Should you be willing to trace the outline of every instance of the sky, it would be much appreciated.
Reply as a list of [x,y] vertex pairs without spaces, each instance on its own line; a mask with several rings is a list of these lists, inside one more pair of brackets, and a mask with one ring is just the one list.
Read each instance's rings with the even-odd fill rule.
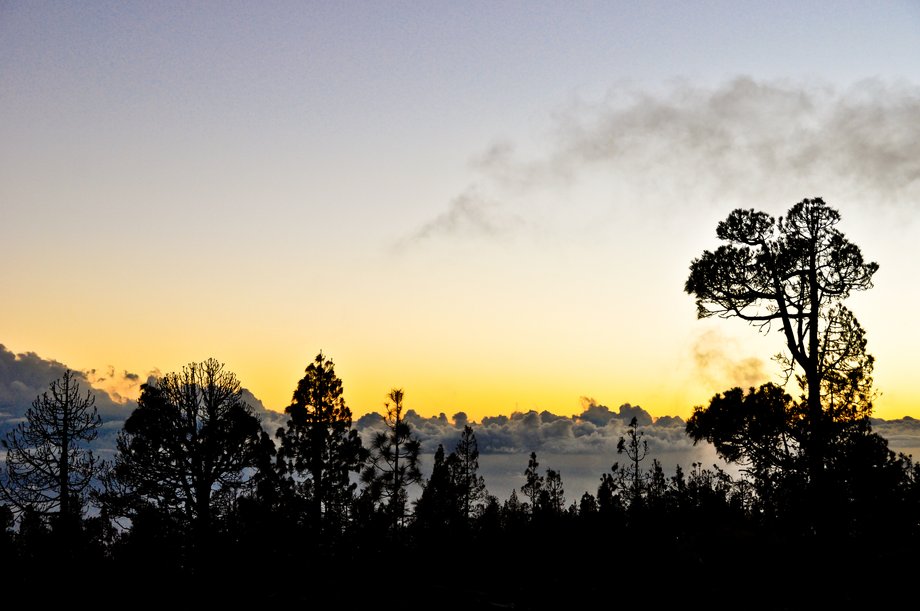
[[214,356],[269,410],[283,410],[306,367],[320,351],[333,360],[355,418],[380,411],[391,387],[404,388],[406,405],[424,419],[463,413],[473,421],[532,412],[576,417],[590,405],[639,406],[653,417],[687,417],[717,391],[778,380],[779,335],[763,335],[738,320],[697,320],[695,305],[683,289],[692,259],[718,246],[714,227],[738,206],[780,215],[804,197],[821,197],[843,215],[839,229],[880,267],[873,288],[847,301],[867,332],[869,352],[875,355],[876,417],[920,417],[914,362],[920,335],[912,310],[920,295],[913,264],[920,256],[920,3],[914,2],[170,2],[0,2],[0,342],[9,353],[68,365],[121,402],[135,398],[139,380]]

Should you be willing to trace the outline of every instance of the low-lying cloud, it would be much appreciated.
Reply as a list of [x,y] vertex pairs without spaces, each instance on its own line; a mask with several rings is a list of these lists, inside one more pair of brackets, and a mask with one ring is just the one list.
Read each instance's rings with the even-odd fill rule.
[[[36,398],[49,391],[50,384],[61,377],[69,369],[66,365],[55,360],[45,359],[33,352],[15,354],[0,343],[0,421],[23,418]],[[95,405],[103,421],[122,420],[137,403],[117,392],[110,393],[106,388],[96,388],[92,382],[100,377],[94,370],[87,372],[74,370],[83,395],[88,392],[94,397]],[[139,376],[125,372],[119,376],[124,380],[131,380]]]
[[[651,451],[667,452],[691,450],[692,443],[683,432],[684,422],[679,418],[654,418],[641,407],[623,404],[616,410],[591,402],[584,409],[583,414],[569,417],[557,415],[545,410],[539,412],[534,410],[484,418],[478,423],[470,422],[463,411],[449,418],[443,413],[435,417],[424,417],[412,410],[407,411],[406,420],[422,442],[422,450],[432,454],[440,444],[447,451],[453,451],[465,424],[474,428],[479,449],[482,454],[528,454],[533,451],[566,454],[615,453],[619,438],[626,435],[630,419],[636,418]],[[381,428],[381,414],[368,414],[357,420],[356,427],[363,436]]]
[[[648,442],[647,466],[656,458],[668,474],[678,465],[686,470],[697,464],[706,468],[716,465],[731,472],[730,467],[718,459],[712,446],[706,443],[694,444],[685,432],[685,420],[676,416],[654,417],[640,406],[626,403],[612,409],[589,397],[582,397],[582,413],[572,416],[563,416],[544,411],[533,410],[472,420],[463,412],[426,417],[410,409],[405,417],[422,446],[423,459],[422,470],[426,477],[431,467],[431,457],[441,444],[447,453],[454,450],[465,425],[473,427],[480,453],[481,470],[490,491],[502,500],[523,483],[523,475],[530,452],[536,453],[542,469],[552,468],[560,472],[571,501],[584,492],[595,492],[601,475],[615,463],[625,463],[628,459],[616,451],[619,438],[627,436],[630,422],[635,417],[643,441]],[[68,369],[65,364],[30,353],[14,354],[0,344],[0,435],[22,421],[33,401]],[[104,389],[92,387],[89,379],[98,379],[99,373],[88,375],[77,372],[81,385],[93,395],[104,423],[93,447],[102,458],[110,458],[114,453],[116,435],[137,404],[119,394],[115,399]],[[920,456],[920,420],[906,417],[896,420],[873,419],[873,429],[887,439],[892,450]],[[254,409],[269,434],[273,435],[288,420],[285,414],[266,409],[260,400],[244,388],[244,398]],[[356,419],[355,427],[366,443],[384,425],[381,413],[371,413]],[[116,375],[108,371],[104,378],[141,379],[125,372]]]
[[[157,368],[143,376],[109,366],[104,370],[91,369],[86,371],[74,370],[83,395],[90,393],[102,421],[93,449],[103,458],[114,456],[115,440],[126,419],[136,407],[141,384],[153,381],[161,374]],[[33,352],[15,354],[0,343],[0,437],[26,419],[27,412],[36,399],[49,390],[50,384],[61,377],[70,367],[58,361],[46,359]],[[243,388],[243,399],[251,406],[262,421],[264,428],[272,434],[287,420],[284,415],[267,409],[249,390]]]

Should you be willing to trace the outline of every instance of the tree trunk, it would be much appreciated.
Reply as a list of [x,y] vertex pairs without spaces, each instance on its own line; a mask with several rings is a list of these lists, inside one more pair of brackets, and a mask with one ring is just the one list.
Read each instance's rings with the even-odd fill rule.
[[65,375],[63,382],[63,390],[62,395],[63,401],[59,464],[59,527],[66,529],[70,521],[71,507],[69,489],[69,483],[70,477],[69,468],[70,414],[72,407],[70,403],[70,375]]
[[817,245],[812,242],[809,267],[809,298],[810,302],[809,325],[809,351],[807,362],[806,376],[808,393],[807,406],[809,425],[808,454],[807,459],[812,514],[809,518],[812,528],[816,527],[822,513],[821,505],[824,461],[827,446],[821,397],[821,362],[819,348],[819,285],[817,269]]

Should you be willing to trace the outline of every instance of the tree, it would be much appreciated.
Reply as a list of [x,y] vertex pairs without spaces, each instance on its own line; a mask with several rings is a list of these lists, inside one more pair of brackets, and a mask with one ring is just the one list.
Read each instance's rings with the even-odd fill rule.
[[684,290],[695,297],[698,317],[737,317],[767,332],[775,325],[784,337],[786,352],[777,356],[783,365],[787,380],[794,375],[804,393],[806,437],[802,444],[812,479],[819,477],[830,443],[848,424],[866,418],[871,410],[871,373],[874,359],[866,352],[865,333],[852,313],[842,303],[854,291],[870,289],[878,264],[864,261],[861,251],[836,228],[841,216],[820,198],[802,200],[790,208],[785,217],[774,218],[760,211],[736,209],[717,226],[717,236],[728,243],[693,260]]
[[13,511],[5,504],[0,504],[0,568],[5,574],[9,575],[9,566],[6,561],[12,558],[13,554],[13,534],[14,518]]
[[543,515],[556,516],[562,514],[565,508],[565,496],[561,473],[549,467],[545,474],[542,487],[539,494],[538,503],[538,508]]
[[524,472],[525,478],[525,482],[521,487],[522,493],[528,498],[531,512],[537,508],[540,495],[544,482],[544,477],[538,473],[539,463],[535,452],[531,452],[527,467]]
[[427,525],[451,526],[455,524],[469,526],[475,512],[481,511],[488,498],[484,478],[478,474],[479,465],[478,460],[479,453],[475,435],[471,426],[465,425],[454,450],[445,458],[443,444],[439,445],[434,457],[434,462],[431,475],[424,487],[416,506],[416,520],[420,519]]
[[96,399],[89,390],[82,396],[75,371],[67,370],[61,377],[51,383],[49,389],[35,399],[26,414],[26,421],[19,424],[0,443],[6,452],[6,466],[5,477],[0,479],[0,494],[18,512],[30,509],[44,516],[57,512],[58,525],[70,527],[80,518],[93,480],[99,474],[100,466],[88,446],[96,437],[101,421],[94,404]]
[[434,456],[431,474],[425,483],[418,499],[415,504],[415,525],[421,528],[438,531],[451,529],[459,520],[462,514],[458,497],[459,492],[452,475],[454,468],[452,464],[458,460],[455,454],[445,457],[443,444],[439,444]]
[[516,490],[512,489],[508,499],[502,504],[502,511],[503,521],[506,527],[518,524],[526,514],[527,508],[525,507],[526,503],[522,504],[518,498]]
[[119,434],[113,476],[119,488],[116,500],[132,511],[152,507],[177,517],[189,529],[199,550],[206,547],[212,534],[222,499],[235,494],[249,481],[252,470],[265,463],[264,454],[271,451],[271,442],[252,409],[242,398],[242,388],[235,374],[226,370],[223,364],[212,358],[199,363],[191,362],[179,372],[166,374],[154,382],[142,385],[137,407],[125,422],[123,431]]
[[598,503],[596,497],[589,492],[585,491],[580,498],[578,505],[578,515],[583,518],[587,518],[595,516],[598,512]]
[[805,421],[801,405],[797,403],[779,386],[768,382],[744,394],[741,388],[736,387],[714,396],[707,407],[696,406],[686,425],[686,431],[695,443],[705,440],[713,445],[720,457],[727,461],[741,465],[743,471],[751,480],[765,511],[775,510],[775,492],[781,486],[788,491],[802,472],[800,448],[807,433],[803,426]]
[[453,454],[457,458],[449,464],[453,467],[453,480],[457,488],[462,514],[467,522],[471,519],[474,508],[480,507],[487,497],[487,493],[484,478],[478,474],[479,465],[478,460],[479,455],[478,446],[475,435],[471,426],[465,425]]
[[352,415],[343,398],[343,383],[334,372],[334,363],[320,352],[306,369],[293,394],[292,403],[284,410],[289,416],[286,426],[276,432],[280,442],[278,457],[284,472],[290,475],[307,476],[300,486],[308,501],[311,520],[316,528],[324,522],[334,530],[339,529],[346,515],[357,484],[351,481],[351,473],[359,473],[364,457],[364,449],[357,432],[352,426]]
[[385,404],[384,422],[386,430],[377,432],[372,439],[367,463],[361,474],[361,480],[366,486],[365,490],[375,504],[383,506],[390,515],[394,532],[398,530],[405,514],[409,486],[420,483],[422,478],[419,464],[420,442],[412,433],[411,426],[404,420],[403,407],[404,391],[395,387],[387,395],[389,400]]
[[643,493],[643,478],[640,464],[648,454],[648,442],[642,439],[644,433],[638,430],[638,419],[634,416],[630,421],[627,432],[628,441],[623,436],[618,440],[617,453],[626,453],[632,464],[626,470],[625,474],[630,480],[630,494],[632,506],[637,506],[642,501]]
[[720,456],[727,461],[741,464],[753,473],[765,473],[772,470],[792,470],[801,433],[794,426],[802,421],[795,402],[781,387],[767,382],[757,389],[751,388],[746,395],[739,386],[712,397],[708,407],[696,406],[686,425],[686,432],[696,441],[705,440],[713,444]]
[[609,517],[615,514],[621,514],[623,510],[623,504],[620,493],[621,487],[622,475],[619,466],[616,462],[611,468],[611,473],[602,473],[597,491],[597,499],[599,512]]

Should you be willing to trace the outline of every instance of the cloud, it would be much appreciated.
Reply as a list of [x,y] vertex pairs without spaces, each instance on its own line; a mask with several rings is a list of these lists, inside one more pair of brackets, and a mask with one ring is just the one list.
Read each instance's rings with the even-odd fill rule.
[[[69,369],[66,365],[55,360],[45,359],[33,352],[15,354],[0,344],[0,435],[25,420],[26,413],[36,398],[49,391],[50,384],[61,377]],[[94,372],[90,373],[73,370],[82,395],[89,393],[94,399],[94,404],[102,421],[92,448],[103,458],[110,458],[114,453],[115,439],[127,417],[136,406],[136,402],[118,394],[112,395],[104,389],[94,387],[91,381],[100,377]],[[121,374],[118,378],[129,379],[130,375]]]
[[765,371],[763,359],[740,355],[741,348],[739,342],[714,329],[709,329],[699,334],[693,344],[692,354],[697,376],[715,391],[735,387],[745,389],[758,386],[767,381],[768,377]]
[[467,191],[454,198],[446,210],[414,231],[400,239],[394,246],[394,250],[400,251],[415,243],[440,235],[463,236],[476,236],[481,235],[492,236],[500,234],[520,223],[520,219],[514,214],[503,209],[498,202],[485,197],[471,186]]
[[[61,377],[69,367],[55,360],[46,359],[33,352],[15,354],[0,343],[0,436],[24,420],[26,413],[37,397],[48,391],[51,383]],[[104,370],[74,371],[83,393],[89,392],[94,399],[102,423],[92,447],[97,454],[106,459],[111,458],[115,451],[115,440],[126,419],[137,406],[136,399],[140,392],[141,375],[118,370],[111,366]],[[263,423],[263,427],[271,436],[287,420],[285,415],[265,408],[264,404],[248,390],[243,388],[243,397]],[[153,369],[142,382],[154,382],[160,374],[159,369]]]
[[[626,403],[613,410],[588,397],[582,397],[582,413],[572,416],[560,416],[547,411],[538,412],[534,410],[483,418],[479,422],[471,421],[461,412],[449,418],[445,413],[426,418],[413,410],[406,411],[405,419],[422,448],[422,472],[424,477],[429,476],[433,454],[440,443],[447,453],[453,451],[466,424],[473,428],[480,454],[480,472],[490,493],[502,500],[507,499],[512,490],[519,490],[530,452],[537,453],[540,472],[550,467],[560,472],[569,502],[578,499],[585,492],[596,493],[600,478],[615,463],[625,464],[629,459],[616,451],[619,439],[626,436],[629,421],[636,416],[642,440],[648,443],[649,453],[642,468],[649,468],[654,460],[659,460],[666,474],[672,475],[678,465],[687,472],[695,463],[706,469],[716,466],[734,476],[739,473],[737,466],[725,463],[717,455],[713,446],[705,442],[694,444],[685,431],[685,421],[677,416],[652,417],[644,408]],[[920,420],[907,417],[899,420],[888,421],[877,419],[873,421],[873,430],[887,439],[892,450],[920,456]],[[354,423],[366,446],[374,433],[385,429],[382,414],[370,413],[357,419]]]
[[242,398],[251,408],[260,421],[264,430],[273,438],[279,428],[286,426],[288,418],[286,414],[266,408],[261,400],[256,397],[251,391],[246,388],[242,388]]
[[914,207],[920,196],[920,87],[868,79],[842,89],[823,84],[757,80],[741,76],[714,88],[678,82],[656,92],[621,86],[613,89],[599,102],[577,101],[555,113],[550,134],[532,159],[521,159],[513,142],[491,145],[474,163],[473,189],[455,198],[445,210],[407,236],[401,244],[435,236],[494,235],[524,226],[562,226],[559,220],[573,217],[598,218],[585,197],[558,198],[552,213],[534,203],[536,194],[550,187],[593,180],[592,187],[603,192],[605,205],[617,209],[641,207],[647,213],[649,206],[678,214],[693,211],[705,203],[745,202],[745,206],[764,208],[787,206],[803,197],[822,196],[830,185],[838,195],[877,206],[897,205]]
[[[654,418],[641,407],[624,403],[615,411],[591,401],[580,415],[560,416],[547,411],[514,412],[509,416],[484,417],[479,423],[469,421],[465,414],[461,413],[449,419],[444,413],[431,417],[423,417],[413,410],[406,411],[405,420],[421,443],[423,452],[433,454],[439,444],[449,453],[455,448],[464,426],[468,424],[473,428],[480,454],[528,454],[533,451],[566,454],[615,453],[618,439],[625,434],[630,420],[635,416],[651,447],[663,452],[691,450],[693,445],[684,432],[684,421],[678,417]],[[381,414],[371,413],[363,416],[355,422],[355,427],[367,442],[375,432],[385,429]]]
[[[0,343],[0,414],[6,414],[8,419],[22,418],[37,397],[48,391],[51,383],[61,377],[69,369],[66,365],[55,360],[45,359],[33,352],[15,354]],[[95,406],[104,422],[112,420],[123,420],[133,407],[133,402],[120,396],[114,397],[105,390],[93,387],[91,380],[85,372],[74,370],[77,380],[81,387],[81,393],[89,392],[95,398]]]
[[[583,413],[573,416],[561,416],[548,411],[529,411],[482,418],[480,422],[470,421],[462,411],[449,419],[445,413],[430,417],[423,417],[413,410],[406,411],[405,420],[422,444],[422,472],[427,478],[433,455],[439,444],[448,452],[455,450],[464,426],[468,424],[473,428],[480,454],[480,471],[490,492],[503,500],[523,482],[523,474],[530,452],[536,452],[542,469],[553,468],[561,473],[569,498],[579,498],[583,492],[595,493],[601,474],[609,470],[615,461],[623,462],[624,456],[617,453],[617,442],[626,435],[629,421],[636,416],[644,439],[649,445],[648,465],[657,457],[668,470],[679,464],[686,467],[695,462],[710,465],[717,461],[713,449],[706,444],[694,446],[684,431],[685,422],[680,417],[653,417],[643,408],[626,403],[613,410],[589,398],[583,398]],[[381,413],[369,413],[356,420],[355,426],[367,446],[374,433],[385,429]]]
[[89,369],[82,372],[85,378],[94,388],[105,391],[114,402],[124,404],[130,401],[136,401],[140,394],[140,386],[151,378],[161,375],[160,370],[152,370],[144,376],[124,370],[116,371],[115,367],[110,365],[105,370]]
[[920,461],[920,420],[908,416],[894,420],[872,419],[872,430],[888,440],[890,449],[897,452],[912,456],[915,461]]

